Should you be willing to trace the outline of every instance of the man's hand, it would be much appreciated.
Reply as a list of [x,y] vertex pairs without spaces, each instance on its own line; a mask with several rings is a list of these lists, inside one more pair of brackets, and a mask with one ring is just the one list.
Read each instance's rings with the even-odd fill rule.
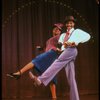
[[76,46],[75,43],[76,42],[66,42],[63,44],[65,48],[68,46],[72,46],[70,47]]

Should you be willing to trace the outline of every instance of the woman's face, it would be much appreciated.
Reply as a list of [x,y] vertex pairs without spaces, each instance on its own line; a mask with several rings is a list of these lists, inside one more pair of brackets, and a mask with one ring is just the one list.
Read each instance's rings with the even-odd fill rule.
[[70,29],[74,28],[75,24],[73,21],[68,21],[65,25],[68,30],[70,30]]
[[55,27],[53,30],[53,36],[60,35],[61,31],[59,28]]

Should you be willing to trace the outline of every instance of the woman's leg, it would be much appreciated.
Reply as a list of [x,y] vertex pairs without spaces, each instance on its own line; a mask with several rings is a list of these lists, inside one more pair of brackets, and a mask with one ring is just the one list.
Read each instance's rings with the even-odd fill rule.
[[20,78],[23,73],[33,68],[34,66],[35,65],[31,62],[29,63],[23,67],[23,68],[18,71],[14,73],[7,74],[8,77],[11,77],[16,79],[16,80]]
[[54,99],[56,99],[57,98],[56,93],[56,85],[54,83],[50,83],[50,88],[53,100]]
[[22,68],[20,69],[21,70],[14,73],[12,73],[18,75],[22,74],[27,71],[33,68],[34,66],[35,65],[31,62],[29,63]]

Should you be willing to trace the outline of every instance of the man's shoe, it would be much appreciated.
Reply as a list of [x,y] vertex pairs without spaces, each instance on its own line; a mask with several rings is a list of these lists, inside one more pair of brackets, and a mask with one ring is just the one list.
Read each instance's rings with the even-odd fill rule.
[[9,77],[14,78],[17,80],[21,77],[21,74],[18,75],[18,74],[11,73],[6,75]]
[[33,81],[35,86],[37,86],[41,85],[41,82],[35,75],[34,76],[30,70],[29,75],[30,77]]
[[34,77],[34,85],[36,86],[40,86],[41,85],[41,81],[35,76]]

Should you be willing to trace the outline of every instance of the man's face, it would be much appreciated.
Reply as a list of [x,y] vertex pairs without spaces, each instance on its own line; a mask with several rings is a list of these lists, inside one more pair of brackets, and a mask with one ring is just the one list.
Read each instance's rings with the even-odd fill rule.
[[55,27],[53,30],[53,36],[60,35],[61,31],[59,28]]
[[68,21],[65,25],[69,31],[71,28],[74,28],[75,24],[73,21]]

